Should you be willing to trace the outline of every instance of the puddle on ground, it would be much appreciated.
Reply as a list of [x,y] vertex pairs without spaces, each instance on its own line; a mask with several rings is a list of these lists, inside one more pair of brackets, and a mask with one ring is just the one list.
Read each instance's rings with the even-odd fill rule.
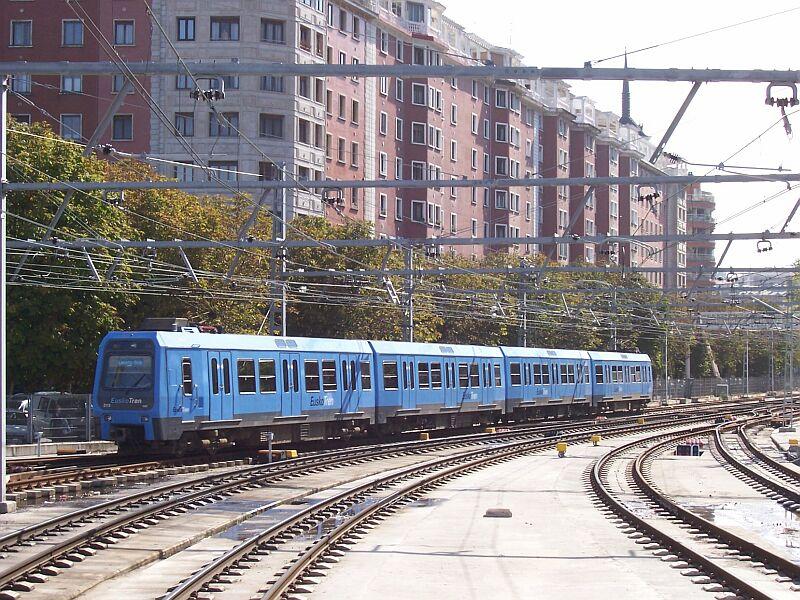
[[738,528],[742,530],[752,531],[776,547],[783,548],[788,556],[796,562],[800,562],[800,517],[771,500],[743,500],[731,501],[719,504],[706,504],[700,505],[683,503],[682,506],[704,518],[722,527]]
[[441,504],[446,501],[446,498],[437,498],[425,497],[420,499],[409,504],[410,507],[425,507],[436,506]]

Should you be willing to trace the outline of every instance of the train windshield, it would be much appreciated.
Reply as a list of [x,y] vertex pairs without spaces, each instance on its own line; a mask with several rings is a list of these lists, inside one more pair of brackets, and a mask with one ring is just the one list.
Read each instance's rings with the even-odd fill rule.
[[148,355],[110,355],[108,359],[105,370],[104,387],[108,389],[146,389],[151,387],[153,382],[153,370],[152,357]]

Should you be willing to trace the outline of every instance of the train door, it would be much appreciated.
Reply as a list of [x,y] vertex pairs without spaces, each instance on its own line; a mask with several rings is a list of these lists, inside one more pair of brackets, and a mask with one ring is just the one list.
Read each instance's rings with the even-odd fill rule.
[[359,411],[359,401],[360,399],[358,369],[358,355],[342,354],[339,361],[340,375],[341,405],[341,413],[352,413]]
[[301,413],[300,370],[300,358],[299,354],[283,354],[281,360],[282,393],[281,398],[281,417],[299,416]]
[[455,362],[451,361],[445,361],[443,364],[443,368],[445,372],[443,375],[444,383],[443,381],[445,402],[444,406],[450,408],[458,407],[458,398],[459,400],[457,386]]
[[230,352],[209,352],[209,419],[213,421],[232,419],[233,415],[233,397],[232,388],[233,366]]

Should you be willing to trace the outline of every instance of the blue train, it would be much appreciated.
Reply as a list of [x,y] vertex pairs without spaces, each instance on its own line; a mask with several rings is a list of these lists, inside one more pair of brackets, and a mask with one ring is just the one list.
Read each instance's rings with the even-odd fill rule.
[[183,451],[228,445],[261,446],[271,436],[278,442],[402,431],[417,428],[457,427],[504,422],[639,410],[652,396],[652,367],[648,355],[551,349],[304,338],[292,338],[204,333],[189,326],[179,331],[109,332],[100,345],[93,393],[94,410],[99,419],[101,436],[131,450]]

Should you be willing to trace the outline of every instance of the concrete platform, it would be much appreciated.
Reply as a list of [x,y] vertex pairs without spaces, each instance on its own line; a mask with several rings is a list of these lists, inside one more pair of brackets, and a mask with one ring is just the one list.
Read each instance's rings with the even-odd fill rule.
[[[714,598],[626,536],[592,504],[583,475],[593,460],[621,441],[613,440],[594,447],[587,445],[570,446],[567,458],[557,459],[555,452],[524,457],[454,480],[392,516],[356,544],[315,588],[313,598],[366,600],[376,598],[441,600],[471,598],[536,599],[579,599],[592,598],[637,599],[704,599]],[[484,518],[488,508],[508,508],[512,518]]]
[[774,552],[796,562],[800,562],[800,518],[795,514],[734,476],[716,460],[706,445],[706,451],[702,457],[680,457],[666,455],[654,461],[651,470],[654,481],[659,488],[684,507],[721,526],[767,547]]
[[[40,449],[42,457],[57,455],[59,450],[73,449],[80,452],[92,454],[99,453],[110,453],[117,452],[117,446],[115,442],[101,441],[92,441],[88,442],[48,442],[42,443]],[[28,458],[37,457],[37,444],[21,444],[17,445],[5,445],[8,460],[12,463],[14,458]]]

